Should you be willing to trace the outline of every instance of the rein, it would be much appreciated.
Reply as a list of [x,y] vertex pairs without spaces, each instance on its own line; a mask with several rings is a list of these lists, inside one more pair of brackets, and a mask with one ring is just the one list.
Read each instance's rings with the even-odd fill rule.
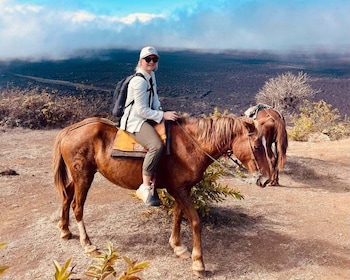
[[[243,164],[239,162],[240,161],[236,158],[232,158],[233,151],[230,148],[224,155],[226,156],[232,161],[240,168],[247,171],[247,168],[243,166]],[[253,151],[253,148],[249,137],[254,134],[252,133],[248,133],[248,142],[250,147],[250,151],[251,151],[254,163],[257,170],[260,170],[260,168]],[[266,144],[264,143],[263,144],[265,148],[265,152],[266,150]],[[266,139],[263,139],[263,142],[266,142],[264,140]]]
[[239,161],[237,158],[233,158],[232,155],[233,155],[233,151],[230,149],[223,155],[232,161],[240,168],[244,170],[247,170]]

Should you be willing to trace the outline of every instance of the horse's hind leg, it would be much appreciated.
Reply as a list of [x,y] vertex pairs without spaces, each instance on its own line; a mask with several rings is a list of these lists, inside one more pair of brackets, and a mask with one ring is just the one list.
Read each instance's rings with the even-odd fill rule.
[[68,186],[66,187],[65,191],[66,191],[62,199],[62,208],[61,219],[58,224],[61,233],[60,236],[62,239],[67,240],[71,238],[72,234],[69,229],[69,216],[70,208],[74,195],[74,191],[73,182],[70,182]]
[[86,253],[90,253],[96,250],[96,247],[92,245],[87,233],[83,219],[83,214],[84,206],[87,196],[88,191],[90,187],[94,176],[91,176],[80,174],[80,179],[75,181],[74,186],[75,191],[74,198],[72,206],[78,226],[79,232],[80,242]]
[[278,161],[278,157],[273,154],[271,157],[272,169],[273,167],[270,185],[273,186],[279,186],[279,176]]
[[277,167],[276,167],[273,169],[271,183],[270,181],[269,185],[273,186],[277,186],[281,185],[279,183],[279,171]]
[[268,147],[268,156],[270,161],[271,167],[271,179],[268,185],[273,186],[277,186],[279,185],[278,170],[278,165],[277,167],[278,162],[276,146],[276,144],[274,141],[271,145],[271,147]]

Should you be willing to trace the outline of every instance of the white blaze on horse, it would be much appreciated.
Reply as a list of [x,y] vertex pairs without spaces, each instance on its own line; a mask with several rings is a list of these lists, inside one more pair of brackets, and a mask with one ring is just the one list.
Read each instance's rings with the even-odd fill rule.
[[[156,186],[166,189],[175,199],[173,227],[169,242],[175,253],[179,256],[192,256],[192,268],[195,274],[200,276],[204,274],[205,268],[202,251],[200,221],[198,214],[193,205],[190,195],[191,188],[203,178],[203,174],[209,165],[229,150],[235,151],[235,155],[250,172],[256,176],[256,185],[265,186],[270,178],[270,169],[266,153],[261,141],[259,126],[256,122],[248,118],[227,115],[202,118],[181,117],[177,122],[171,122],[169,129],[171,141],[169,148],[169,154],[164,154],[158,164]],[[99,118],[89,118],[65,128],[58,134],[54,146],[54,152],[53,167],[55,184],[62,198],[62,215],[59,224],[62,239],[69,239],[72,235],[69,229],[69,212],[71,206],[78,224],[81,245],[88,251],[96,249],[92,244],[86,231],[83,219],[84,204],[95,173],[99,172],[110,181],[123,188],[136,190],[142,181],[141,172],[142,160],[130,158],[117,158],[111,157],[111,152],[116,134],[118,130],[111,121]],[[192,255],[181,242],[180,233],[181,221],[184,214],[187,218],[193,234],[193,244]]]

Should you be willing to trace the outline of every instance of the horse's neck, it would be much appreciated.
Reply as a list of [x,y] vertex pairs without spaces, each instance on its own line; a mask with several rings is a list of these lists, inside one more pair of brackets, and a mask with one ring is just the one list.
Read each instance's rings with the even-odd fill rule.
[[283,120],[284,120],[284,117],[283,116],[278,110],[274,109],[270,109],[271,112],[275,113],[276,116],[274,116],[273,117],[275,120],[277,115],[277,117],[278,117]]

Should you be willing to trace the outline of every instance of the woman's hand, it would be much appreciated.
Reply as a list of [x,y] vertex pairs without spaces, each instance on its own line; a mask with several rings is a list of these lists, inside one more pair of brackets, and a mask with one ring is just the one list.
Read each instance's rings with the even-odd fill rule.
[[173,111],[167,111],[163,113],[163,119],[165,120],[169,120],[173,121],[177,120],[178,116],[177,112]]

